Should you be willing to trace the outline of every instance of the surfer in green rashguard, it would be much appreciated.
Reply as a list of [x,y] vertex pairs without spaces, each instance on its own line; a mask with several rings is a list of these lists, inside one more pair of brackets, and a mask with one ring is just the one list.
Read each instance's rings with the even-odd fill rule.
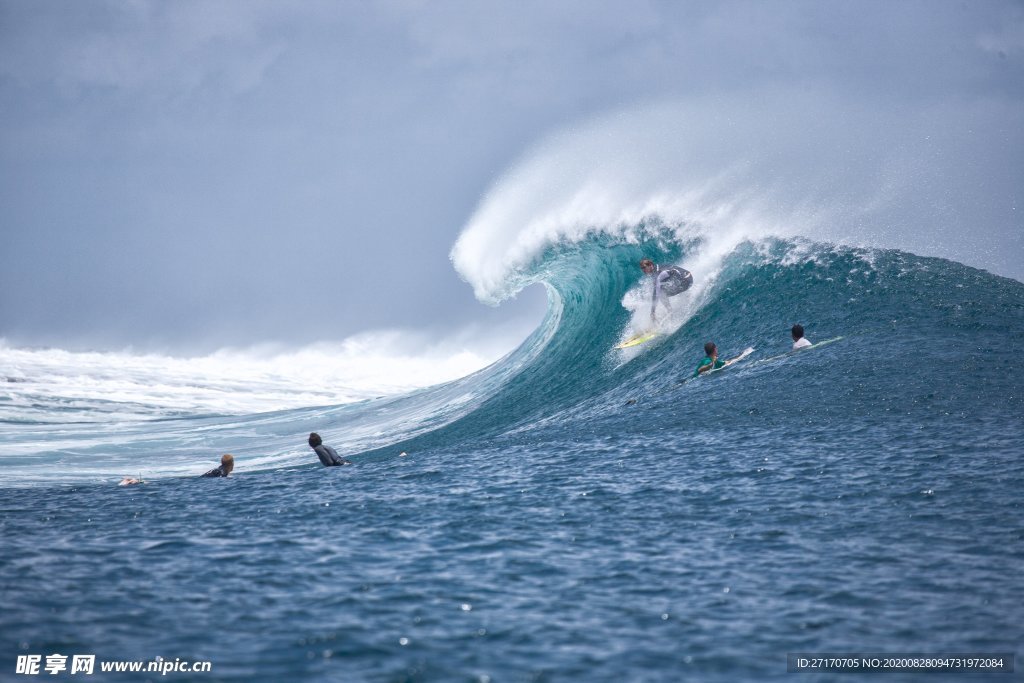
[[716,345],[712,342],[708,342],[704,345],[705,357],[698,366],[693,376],[696,377],[703,373],[708,371],[725,367],[726,362],[718,359],[718,351]]
[[717,370],[723,368],[748,356],[754,351],[753,347],[749,347],[740,354],[728,360],[723,361],[718,358],[718,351],[714,342],[707,342],[704,346],[705,358],[701,361],[692,377],[697,377],[702,374],[713,370]]

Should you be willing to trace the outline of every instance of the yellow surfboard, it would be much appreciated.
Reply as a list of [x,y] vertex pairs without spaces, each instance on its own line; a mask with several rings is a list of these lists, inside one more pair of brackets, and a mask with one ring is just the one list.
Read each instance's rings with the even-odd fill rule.
[[623,349],[628,348],[642,344],[654,339],[661,335],[657,332],[645,332],[636,335],[622,342],[615,347],[617,349]]

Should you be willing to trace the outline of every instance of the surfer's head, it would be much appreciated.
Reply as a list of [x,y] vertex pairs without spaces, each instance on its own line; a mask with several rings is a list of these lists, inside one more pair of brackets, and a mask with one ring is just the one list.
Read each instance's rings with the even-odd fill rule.
[[804,328],[799,324],[795,324],[791,330],[792,337],[795,342],[804,336]]
[[230,474],[233,469],[234,463],[233,456],[230,454],[224,454],[221,459],[221,466],[223,470],[225,475]]
[[315,433],[310,433],[308,440],[309,445],[312,449],[322,444],[322,440],[319,434]]
[[704,350],[706,355],[713,358],[717,356],[717,349],[716,345],[712,342],[707,342],[704,346]]
[[641,270],[646,274],[651,274],[656,270],[656,266],[652,260],[645,258],[639,262]]

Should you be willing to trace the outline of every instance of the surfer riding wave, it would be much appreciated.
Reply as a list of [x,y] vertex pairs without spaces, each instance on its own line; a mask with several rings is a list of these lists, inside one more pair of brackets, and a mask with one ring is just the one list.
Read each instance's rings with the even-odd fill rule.
[[666,309],[671,310],[670,297],[677,295],[689,289],[693,283],[693,278],[690,272],[678,266],[660,266],[649,259],[645,258],[640,261],[640,268],[645,274],[654,276],[654,285],[651,306],[651,319],[656,320],[656,308],[658,301],[662,302]]

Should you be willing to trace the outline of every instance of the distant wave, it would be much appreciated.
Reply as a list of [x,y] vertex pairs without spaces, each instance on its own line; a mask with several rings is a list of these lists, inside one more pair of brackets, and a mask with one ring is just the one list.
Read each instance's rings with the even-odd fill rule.
[[323,343],[299,349],[285,349],[268,346],[245,349],[225,349],[203,357],[178,357],[153,353],[117,352],[76,352],[59,349],[30,349],[14,347],[0,340],[0,422],[102,422],[210,415],[242,415],[310,406],[337,405],[402,393],[462,377],[489,364],[505,352],[497,343],[473,338],[472,330],[432,339],[423,333],[395,331],[366,332],[336,344]]

